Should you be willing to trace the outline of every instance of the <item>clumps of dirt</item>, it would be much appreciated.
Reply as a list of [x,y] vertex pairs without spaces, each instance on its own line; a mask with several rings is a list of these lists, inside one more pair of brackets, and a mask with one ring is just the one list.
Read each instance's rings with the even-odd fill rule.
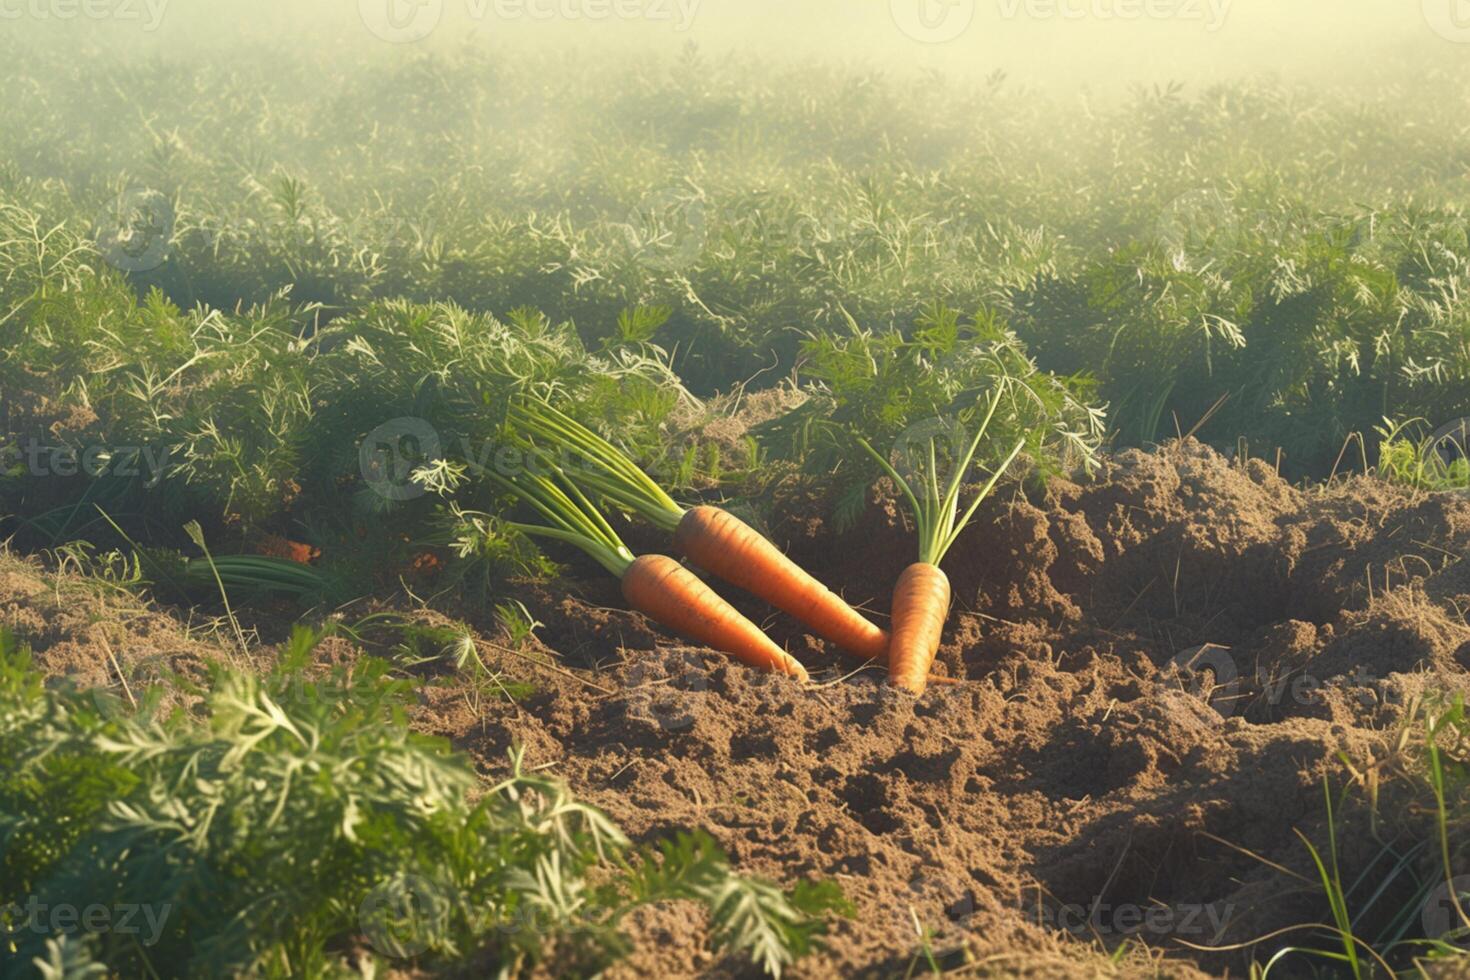
[[[492,768],[516,740],[639,838],[700,826],[712,830],[742,868],[789,882],[809,875],[837,878],[859,907],[857,923],[839,925],[828,952],[797,967],[802,976],[903,974],[921,948],[912,916],[932,931],[931,949],[1010,956],[1019,970],[1050,961],[1059,976],[1097,969],[1096,953],[1132,937],[1166,960],[1148,966],[1171,975],[1244,971],[1253,949],[1202,952],[1191,946],[1226,946],[1326,914],[1320,895],[1279,869],[1312,878],[1311,858],[1293,830],[1324,841],[1323,778],[1348,779],[1338,759],[1382,759],[1409,706],[1432,691],[1466,690],[1470,628],[1456,602],[1470,549],[1470,498],[1420,496],[1367,480],[1307,491],[1288,485],[1260,460],[1241,466],[1189,440],[1152,453],[1122,452],[1090,480],[1054,481],[1041,496],[991,500],[947,561],[956,601],[938,668],[966,683],[934,686],[921,700],[892,693],[871,670],[838,681],[853,666],[743,595],[726,593],[832,684],[812,690],[749,672],[712,653],[680,646],[631,615],[536,591],[525,596],[551,649],[580,646],[563,664],[600,666],[577,680],[502,658],[496,668],[535,680],[539,695],[442,728]],[[913,556],[913,538],[895,501],[881,493],[855,529],[837,536],[795,494],[771,533],[815,574],[882,617],[892,581]],[[628,970],[674,975],[719,969],[650,956]],[[1371,858],[1357,843],[1342,843],[1345,876]]]
[[1271,618],[1282,603],[1279,584],[1296,555],[1280,532],[1280,522],[1303,505],[1302,495],[1258,460],[1241,469],[1199,443],[1189,442],[1161,455],[1127,450],[1105,465],[1097,481],[1083,486],[1058,482],[1052,485],[1053,509],[1069,515],[1063,522],[1074,542],[1086,530],[1099,543],[1104,557],[1071,583],[1091,611],[1104,607],[1123,614],[1178,621],[1214,617],[1213,627],[1232,631]]
[[[935,685],[919,700],[889,689],[874,669],[861,670],[747,595],[725,593],[813,669],[816,687],[754,673],[709,650],[688,647],[624,608],[615,583],[591,569],[558,587],[527,584],[516,595],[543,626],[527,648],[512,652],[494,638],[494,621],[461,611],[481,630],[480,657],[498,679],[528,682],[535,692],[514,702],[437,677],[424,685],[418,727],[452,738],[494,779],[515,744],[642,841],[697,827],[713,833],[740,869],[790,883],[809,876],[836,879],[858,908],[856,920],[837,923],[826,950],[796,965],[794,975],[882,977],[927,972],[930,963],[1033,976],[1107,975],[1106,953],[1125,950],[1122,973],[1168,976],[1242,975],[1274,947],[1249,945],[1259,936],[1328,915],[1301,833],[1325,846],[1324,780],[1340,787],[1353,776],[1340,760],[1385,760],[1415,704],[1444,691],[1470,692],[1470,497],[1419,495],[1365,479],[1308,491],[1290,486],[1259,460],[1240,466],[1188,440],[1151,453],[1122,452],[1092,477],[988,502],[947,561],[956,600],[937,668],[963,683]],[[777,541],[817,575],[882,618],[894,578],[914,557],[913,537],[892,495],[879,492],[856,527],[838,535],[823,521],[824,497],[793,483],[767,525]],[[0,568],[0,615],[32,637],[49,669],[107,682],[105,650],[84,643],[90,623],[116,621],[150,636],[147,610],[56,600],[34,566]],[[731,976],[741,967],[707,953],[705,925],[673,906],[631,919],[636,951],[616,976]],[[1339,863],[1349,881],[1381,854],[1362,808],[1339,812]]]
[[1331,640],[1305,664],[1305,671],[1325,680],[1375,670],[1378,676],[1421,671],[1450,672],[1465,665],[1457,662],[1457,655],[1470,641],[1470,628],[1462,621],[1457,621],[1413,587],[1394,590],[1370,602],[1366,608],[1343,610]]
[[125,701],[142,702],[149,691],[156,688],[163,708],[180,699],[178,680],[202,681],[209,665],[229,656],[213,639],[195,638],[173,618],[149,605],[121,586],[71,570],[44,569],[40,562],[0,553],[0,624],[30,648],[36,667],[49,677]]

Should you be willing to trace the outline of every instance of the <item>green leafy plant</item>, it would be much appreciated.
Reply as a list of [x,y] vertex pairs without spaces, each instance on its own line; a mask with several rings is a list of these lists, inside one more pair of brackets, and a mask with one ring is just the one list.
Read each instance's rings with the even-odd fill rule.
[[1440,438],[1422,433],[1427,423],[1418,419],[1399,422],[1385,419],[1382,425],[1374,427],[1379,440],[1377,476],[1418,489],[1437,491],[1470,489],[1470,456],[1465,451],[1470,444],[1466,431],[1454,432]]
[[517,599],[511,599],[494,605],[496,620],[504,631],[508,640],[512,647],[521,648],[534,638],[536,630],[545,625],[534,617],[523,602]]
[[87,692],[47,689],[12,636],[0,633],[0,821],[0,895],[36,898],[31,905],[152,909],[151,933],[102,932],[75,946],[34,916],[9,934],[3,975],[27,976],[34,966],[88,975],[90,960],[112,971],[168,976],[251,972],[267,976],[326,976],[333,970],[333,944],[345,935],[364,931],[380,955],[446,961],[484,954],[511,970],[537,961],[556,944],[563,963],[606,964],[627,949],[618,924],[633,906],[675,898],[695,898],[709,906],[717,946],[746,954],[773,973],[812,947],[825,915],[844,906],[831,885],[786,892],[736,875],[706,837],[682,838],[653,853],[638,853],[604,815],[572,798],[560,783],[528,772],[520,755],[512,753],[508,775],[472,804],[473,772],[440,741],[409,732],[404,716],[411,685],[389,676],[386,662],[367,659],[325,674],[307,671],[318,633],[299,631],[267,677],[218,670],[196,710],[157,720],[97,711]]
[[[989,409],[993,438],[985,445],[1010,447],[1018,440],[1039,466],[1054,469],[1091,465],[1104,432],[1102,412],[1087,403],[1087,383],[1081,378],[1062,379],[1038,370],[1016,335],[1005,328],[995,313],[983,312],[965,324],[951,309],[934,305],[923,314],[911,335],[865,330],[849,317],[847,332],[815,334],[805,345],[808,400],[800,407],[757,431],[757,436],[782,442],[811,469],[822,472],[852,470],[850,432],[862,432],[870,442],[888,447],[912,428],[946,416],[962,424],[974,421],[974,407],[992,396]],[[999,457],[976,460],[989,467],[1001,462]],[[873,470],[856,468],[865,481]]]

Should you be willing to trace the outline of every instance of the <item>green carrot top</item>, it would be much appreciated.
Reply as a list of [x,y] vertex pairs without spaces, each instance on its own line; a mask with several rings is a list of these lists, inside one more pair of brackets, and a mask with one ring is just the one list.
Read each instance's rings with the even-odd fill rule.
[[961,516],[958,509],[961,485],[1000,402],[998,393],[988,397],[988,409],[978,432],[957,464],[947,485],[942,492],[938,480],[938,465],[934,439],[929,438],[927,458],[920,466],[923,483],[921,497],[893,466],[864,439],[857,440],[876,460],[904,495],[914,517],[919,537],[919,561],[937,566],[971,519],[982,501],[988,496],[1001,476],[1019,454],[1024,445],[1024,439],[1020,440]]

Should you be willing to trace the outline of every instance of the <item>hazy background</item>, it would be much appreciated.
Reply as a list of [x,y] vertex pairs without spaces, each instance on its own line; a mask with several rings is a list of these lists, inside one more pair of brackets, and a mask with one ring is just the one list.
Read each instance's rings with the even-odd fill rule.
[[0,29],[13,34],[45,34],[157,54],[226,50],[249,42],[305,46],[319,52],[345,46],[390,57],[452,45],[584,48],[667,48],[693,41],[710,53],[730,48],[776,58],[815,59],[894,70],[941,70],[948,74],[987,74],[1002,69],[1018,80],[1039,85],[1107,87],[1119,82],[1224,78],[1259,72],[1350,80],[1382,60],[1415,57],[1470,59],[1470,2],[1462,0],[826,0],[311,0],[0,0]]
[[[1209,417],[1203,436],[1234,452],[1241,436],[1264,454],[1283,446],[1288,471],[1325,475],[1348,438],[1393,418],[1447,422],[1470,409],[1470,132],[1470,0],[296,0],[0,0],[0,59],[9,97],[0,106],[0,218],[11,222],[17,295],[51,294],[55,278],[21,246],[59,227],[124,275],[105,278],[72,323],[84,353],[97,320],[153,295],[192,311],[290,307],[294,329],[348,322],[378,302],[446,303],[485,317],[531,308],[572,325],[588,349],[655,338],[687,389],[707,397],[753,381],[772,387],[803,368],[813,345],[860,326],[903,337],[937,301],[961,311],[993,310],[1046,369],[1093,386],[1121,445],[1146,445]],[[11,361],[56,362],[49,320],[38,316],[34,344]],[[289,461],[314,427],[281,435],[276,480],[294,479]],[[665,310],[656,334],[626,326],[625,312]],[[765,446],[792,459],[804,454],[798,426]],[[57,262],[79,284],[91,281],[79,258]],[[274,507],[263,478],[255,504]],[[167,378],[176,363],[138,369]]]

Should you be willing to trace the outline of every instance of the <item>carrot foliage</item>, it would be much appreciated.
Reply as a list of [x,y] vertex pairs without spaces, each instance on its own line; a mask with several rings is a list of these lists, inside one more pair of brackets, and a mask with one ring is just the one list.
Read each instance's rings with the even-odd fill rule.
[[[343,948],[352,944],[429,968],[467,960],[506,976],[526,974],[553,949],[557,973],[596,975],[629,950],[622,920],[640,906],[679,898],[708,908],[715,945],[775,974],[818,942],[828,915],[848,909],[834,885],[802,884],[790,891],[734,873],[716,843],[699,831],[638,848],[601,812],[575,798],[564,785],[527,767],[519,750],[482,794],[471,761],[407,725],[416,685],[390,675],[388,662],[365,658],[322,674],[311,661],[323,633],[298,626],[278,666],[263,676],[220,669],[197,691],[197,709],[167,713],[151,696],[135,712],[108,693],[47,684],[16,637],[0,630],[0,904],[0,978],[54,975],[329,977],[341,975]],[[108,911],[114,929],[78,931],[52,914],[64,908]]]
[[992,394],[987,398],[984,418],[975,435],[961,455],[955,460],[948,481],[941,491],[939,470],[941,465],[935,438],[931,435],[924,444],[924,454],[915,469],[915,480],[907,479],[863,438],[860,443],[895,483],[907,502],[916,523],[919,540],[919,561],[937,566],[1006,470],[1025,446],[1025,439],[1018,440],[999,464],[962,514],[959,510],[959,499],[962,486],[1000,403],[1000,395]]
[[511,426],[524,437],[530,437],[532,449],[568,454],[568,464],[575,467],[578,481],[620,508],[637,514],[668,531],[676,528],[684,515],[684,509],[622,451],[573,418],[542,401],[520,398],[510,408]]
[[572,545],[582,550],[615,576],[621,577],[634,560],[634,556],[603,516],[597,507],[555,463],[542,459],[530,463],[527,468],[509,477],[490,472],[489,477],[536,511],[550,523],[545,525],[508,522],[510,528],[532,536],[548,538]]

